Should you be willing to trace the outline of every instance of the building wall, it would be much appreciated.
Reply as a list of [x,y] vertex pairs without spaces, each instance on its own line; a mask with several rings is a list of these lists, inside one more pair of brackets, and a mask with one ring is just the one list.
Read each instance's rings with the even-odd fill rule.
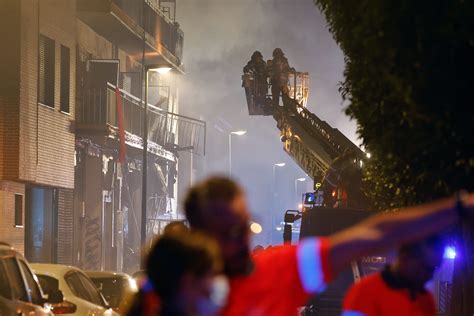
[[[8,243],[21,253],[24,253],[24,227],[15,227],[15,194],[25,195],[25,186],[16,182],[0,180],[0,240]],[[24,224],[24,207],[23,210],[23,216],[22,221]]]
[[[49,0],[41,0],[39,5],[38,0],[22,0],[21,5],[21,28],[20,35],[21,39],[20,88],[20,117],[19,180],[38,184],[72,189],[74,185],[74,144],[75,140],[71,125],[74,119],[75,99],[75,69],[76,35],[75,1]],[[38,39],[39,33],[55,40],[55,99],[54,109],[38,103]],[[64,113],[60,111],[60,49],[62,44],[70,49],[70,113]]]
[[111,43],[101,36],[96,33],[86,24],[80,20],[77,20],[77,44],[80,50],[88,52],[93,58],[102,59],[111,59],[112,57],[113,47]]
[[20,60],[19,56],[20,48],[20,41],[18,36],[18,32],[20,24],[20,7],[19,2],[4,0],[0,0],[0,38],[3,43],[8,43],[8,46],[4,47],[0,50],[0,151],[0,179],[14,179],[18,177],[18,167],[19,115],[18,105],[19,99],[19,78]]
[[57,240],[57,262],[60,264],[67,264],[71,265],[74,264],[73,240],[74,226],[74,191],[69,189],[60,189],[58,192],[58,218],[57,225],[58,223]]

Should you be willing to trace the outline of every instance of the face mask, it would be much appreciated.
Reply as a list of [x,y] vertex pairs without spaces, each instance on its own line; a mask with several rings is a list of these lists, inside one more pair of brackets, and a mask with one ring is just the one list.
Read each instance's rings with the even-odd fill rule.
[[229,285],[227,279],[223,276],[217,276],[213,278],[210,288],[210,293],[209,297],[199,299],[197,302],[197,314],[200,316],[214,316],[218,314],[223,308],[227,302],[227,299],[229,291]]

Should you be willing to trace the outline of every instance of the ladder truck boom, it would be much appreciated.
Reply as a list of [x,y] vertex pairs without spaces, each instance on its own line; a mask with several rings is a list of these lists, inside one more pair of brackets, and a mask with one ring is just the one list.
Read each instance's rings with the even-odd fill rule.
[[287,75],[287,86],[280,89],[282,104],[276,104],[273,99],[271,74],[266,76],[258,75],[247,68],[242,78],[242,85],[245,90],[249,115],[272,116],[280,132],[280,139],[283,143],[283,148],[288,154],[314,181],[325,194],[326,206],[334,207],[339,199],[343,204],[339,206],[366,208],[366,199],[360,191],[361,181],[361,170],[365,157],[364,152],[337,129],[331,126],[306,108],[309,94],[309,76],[307,72],[290,71]]

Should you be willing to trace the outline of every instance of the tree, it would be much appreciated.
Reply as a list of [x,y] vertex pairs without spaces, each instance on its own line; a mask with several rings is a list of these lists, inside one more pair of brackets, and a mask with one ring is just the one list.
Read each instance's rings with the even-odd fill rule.
[[[371,154],[365,173],[365,179],[370,186],[369,194],[378,208],[393,208],[425,201],[450,194],[461,189],[474,190],[474,115],[473,111],[474,73],[474,1],[460,0],[445,1],[439,0],[366,0],[354,1],[332,0],[314,0],[328,20],[329,29],[345,54],[345,79],[340,88],[344,98],[350,101],[346,113],[358,121],[358,133],[365,147]],[[453,299],[457,304],[453,315],[472,315],[474,311],[474,275],[473,267],[474,251],[471,225],[463,230],[466,255],[462,263],[464,269],[456,269]]]

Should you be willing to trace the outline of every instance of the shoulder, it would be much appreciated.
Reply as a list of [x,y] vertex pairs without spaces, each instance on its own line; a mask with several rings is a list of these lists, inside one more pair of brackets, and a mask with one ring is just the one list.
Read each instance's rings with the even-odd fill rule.
[[380,287],[384,285],[384,283],[380,273],[374,273],[372,274],[364,277],[358,282],[356,283],[351,287],[359,291],[367,291],[380,288]]
[[275,266],[285,262],[291,261],[296,255],[296,246],[292,245],[281,245],[277,246],[274,246],[268,249],[261,251],[253,256],[253,260],[256,266],[258,267],[262,265],[265,266],[269,265],[270,266]]
[[378,295],[383,295],[380,291],[380,287],[383,283],[380,273],[376,273],[369,276],[365,277],[351,287],[346,294],[343,303],[343,311],[358,311],[363,312],[367,315],[375,315],[373,313]]
[[426,291],[422,297],[425,302],[430,305],[434,307],[436,304],[436,302],[433,293],[429,292],[431,291]]

